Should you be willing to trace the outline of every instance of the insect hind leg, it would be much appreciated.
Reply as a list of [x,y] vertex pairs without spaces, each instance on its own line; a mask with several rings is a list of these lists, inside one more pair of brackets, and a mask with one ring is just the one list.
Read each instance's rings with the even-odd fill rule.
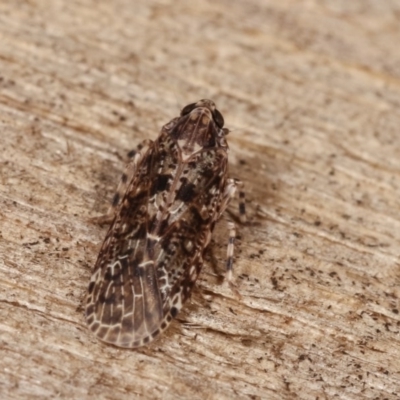
[[228,221],[229,236],[227,250],[226,271],[226,275],[225,279],[230,287],[230,288],[239,299],[243,298],[242,297],[236,285],[233,281],[233,265],[234,247],[236,236],[236,227],[234,222]]
[[[245,200],[245,194],[243,190],[243,184],[240,180],[236,179],[228,179],[227,186],[226,184],[221,210],[221,215],[227,207],[230,201],[236,195],[237,191],[239,195],[239,219],[241,223],[246,223],[247,219],[246,217]],[[241,296],[236,286],[233,282],[233,271],[234,249],[235,242],[236,236],[236,226],[234,222],[228,221],[227,226],[228,224],[229,236],[227,249],[226,270],[226,280],[229,285],[234,293],[240,298]]]
[[227,250],[226,271],[226,279],[228,283],[232,282],[233,272],[233,265],[234,245],[236,237],[236,227],[234,223],[230,221],[228,222],[229,236]]

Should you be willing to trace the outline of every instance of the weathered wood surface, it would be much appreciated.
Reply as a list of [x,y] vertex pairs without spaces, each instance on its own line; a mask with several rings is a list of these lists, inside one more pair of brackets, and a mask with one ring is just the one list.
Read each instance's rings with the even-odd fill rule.
[[[398,399],[400,395],[400,265],[400,9],[398,1],[297,1],[291,0],[215,1],[18,1],[0,1],[0,231],[0,398],[5,399],[79,398],[130,399],[135,398],[190,399]],[[106,229],[90,223],[89,218],[104,213],[123,169],[122,157],[143,139],[156,137],[161,126],[177,114],[182,106],[202,98],[213,98],[230,128],[231,174],[246,182],[251,226],[240,227],[235,272],[242,299],[238,299],[221,280],[227,235],[223,221],[217,229],[213,250],[217,266],[206,265],[192,299],[169,330],[150,347],[129,352],[101,344],[86,330],[82,305],[91,270]]]

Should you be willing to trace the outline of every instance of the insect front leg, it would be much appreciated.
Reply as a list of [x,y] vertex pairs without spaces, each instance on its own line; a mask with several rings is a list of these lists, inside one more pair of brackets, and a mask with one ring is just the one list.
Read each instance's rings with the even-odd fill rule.
[[106,214],[98,217],[93,218],[92,221],[97,223],[101,225],[111,223],[114,217],[116,210],[120,203],[123,196],[127,189],[128,184],[132,179],[137,169],[137,165],[139,164],[152,142],[150,139],[146,139],[137,146],[137,151],[133,150],[128,153],[128,157],[130,160],[126,167],[124,172],[121,177],[116,191],[114,195],[110,206]]
[[148,148],[153,142],[153,141],[149,139],[146,139],[137,145],[136,149],[131,150],[127,153],[127,157],[131,160],[139,153],[142,153],[142,155],[146,152]]
[[128,156],[131,161],[127,165],[125,170],[121,177],[119,184],[113,198],[111,205],[108,210],[107,215],[111,217],[115,214],[116,209],[120,203],[129,183],[132,179],[137,169],[137,165],[139,164],[142,159],[148,148],[152,144],[152,140],[146,139],[137,146],[137,150],[132,150],[128,152]]
[[245,201],[245,193],[243,189],[244,185],[242,181],[235,179],[236,187],[239,188],[238,194],[239,198],[239,218],[241,223],[244,224],[247,222],[246,212]]

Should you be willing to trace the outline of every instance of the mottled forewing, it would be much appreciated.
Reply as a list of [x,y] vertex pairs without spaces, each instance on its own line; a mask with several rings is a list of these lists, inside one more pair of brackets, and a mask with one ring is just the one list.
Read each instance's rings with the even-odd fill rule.
[[124,347],[132,347],[135,342],[139,343],[160,325],[163,318],[163,309],[158,284],[156,268],[153,260],[149,258],[147,250],[147,236],[149,220],[149,201],[154,181],[150,178],[156,175],[163,158],[156,150],[150,148],[137,167],[137,171],[129,185],[119,207],[116,212],[116,216],[108,232],[99,254],[89,286],[86,311],[87,322],[91,330],[103,341]]
[[[154,243],[154,256],[158,280],[158,285],[162,299],[164,320],[161,327],[162,331],[177,313],[189,296],[203,263],[203,253],[210,240],[212,231],[217,218],[226,181],[227,155],[225,149],[212,147],[198,152],[185,161],[169,159],[162,171],[162,176],[168,176],[167,199],[161,187],[153,199],[155,204],[160,205],[163,211],[157,213],[151,222],[149,232],[151,236],[157,238]],[[174,151],[170,151],[171,155],[178,153],[177,144],[166,138],[169,145]],[[175,164],[176,171],[168,170]]]

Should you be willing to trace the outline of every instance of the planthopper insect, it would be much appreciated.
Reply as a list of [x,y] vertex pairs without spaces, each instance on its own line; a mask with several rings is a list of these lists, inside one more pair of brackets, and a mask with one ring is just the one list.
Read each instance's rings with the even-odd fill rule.
[[[100,340],[119,347],[132,348],[147,344],[167,328],[188,298],[203,265],[203,258],[214,228],[240,184],[237,180],[228,178],[228,146],[226,140],[228,129],[223,128],[224,119],[212,100],[201,100],[183,108],[180,115],[162,127],[161,132],[155,141],[149,141],[134,156],[122,178],[109,213],[114,216],[95,265],[88,289],[86,309],[86,320],[89,328]],[[228,225],[230,232],[227,253],[227,279],[231,281],[235,227],[231,221]],[[239,208],[241,219],[245,219],[244,195],[241,191]]]

